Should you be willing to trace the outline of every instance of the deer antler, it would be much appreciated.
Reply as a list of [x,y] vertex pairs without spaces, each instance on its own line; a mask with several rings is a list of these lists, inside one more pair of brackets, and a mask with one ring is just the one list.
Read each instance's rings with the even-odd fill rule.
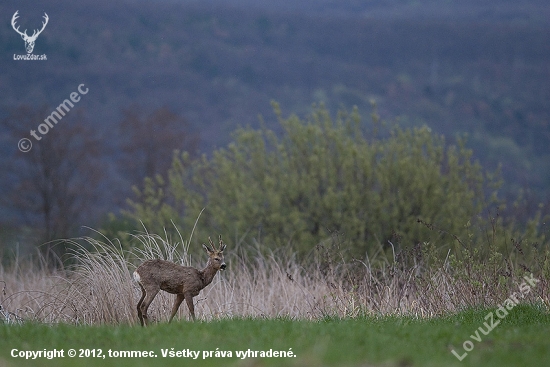
[[19,31],[19,27],[16,28],[16,20],[19,16],[18,15],[18,11],[16,11],[13,16],[11,22],[11,24],[13,28],[16,32],[22,36],[26,36],[29,37],[26,34],[26,28],[24,32]]
[[32,36],[28,36],[26,32],[27,30],[26,28],[24,32],[19,31],[19,26],[16,27],[16,19],[19,18],[18,11],[16,11],[13,16],[11,22],[13,29],[23,37],[27,39],[30,39],[35,40],[42,32],[45,28],[48,23],[49,19],[49,18],[46,12],[43,17],[46,20],[42,23],[42,27],[39,31],[35,29]]
[[[37,38],[40,33],[42,33],[42,32],[48,23],[49,19],[49,18],[47,14],[45,12],[43,17],[45,20],[46,21],[42,22],[42,28],[37,34],[37,30],[34,30],[33,35],[32,34],[31,38]],[[36,33],[36,35],[34,34]]]
[[216,248],[213,242],[209,236],[208,238],[212,251],[215,252],[216,250]]

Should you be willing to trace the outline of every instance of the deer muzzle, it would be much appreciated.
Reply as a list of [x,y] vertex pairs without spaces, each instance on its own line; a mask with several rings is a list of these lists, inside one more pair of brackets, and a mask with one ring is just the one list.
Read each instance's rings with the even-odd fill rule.
[[221,270],[225,270],[226,268],[226,264],[224,263],[222,263],[220,267]]

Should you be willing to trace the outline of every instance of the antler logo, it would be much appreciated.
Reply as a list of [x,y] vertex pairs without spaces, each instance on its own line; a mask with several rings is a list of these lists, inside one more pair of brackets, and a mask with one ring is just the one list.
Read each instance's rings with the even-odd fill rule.
[[16,11],[11,20],[11,24],[14,30],[19,34],[20,34],[25,43],[25,47],[28,54],[32,53],[34,48],[36,39],[42,32],[46,26],[48,22],[49,18],[47,14],[43,16],[45,20],[42,24],[42,28],[39,30],[34,30],[32,36],[28,36],[26,32],[27,30],[23,32],[19,31],[19,25],[16,29],[16,20],[19,16],[18,15],[18,11]]

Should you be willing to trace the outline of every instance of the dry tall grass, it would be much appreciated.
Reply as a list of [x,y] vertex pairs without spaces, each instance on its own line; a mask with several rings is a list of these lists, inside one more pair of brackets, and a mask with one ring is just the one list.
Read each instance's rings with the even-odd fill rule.
[[[515,290],[522,279],[511,275],[505,280],[498,274],[481,273],[468,277],[462,276],[451,266],[448,258],[438,264],[426,265],[417,252],[407,257],[400,253],[388,262],[382,255],[378,260],[344,262],[331,246],[321,244],[306,264],[298,262],[295,258],[274,253],[254,255],[229,246],[226,252],[227,270],[218,273],[212,283],[195,298],[197,318],[204,320],[228,317],[286,317],[304,319],[319,319],[327,317],[354,317],[364,315],[409,315],[427,317],[449,313],[471,306],[493,306],[502,302]],[[115,323],[138,324],[136,306],[140,293],[131,276],[135,267],[147,259],[161,258],[185,265],[204,266],[206,256],[192,260],[188,253],[188,244],[183,241],[173,244],[159,236],[146,233],[134,237],[142,243],[139,250],[124,251],[118,243],[87,238],[72,241],[76,263],[65,270],[50,270],[45,266],[18,261],[8,268],[0,268],[0,321],[12,323],[30,321],[49,323],[96,324],[111,324]],[[148,310],[152,321],[167,322],[174,296],[161,291]],[[542,278],[540,286],[526,297],[525,302],[548,302],[548,282]],[[188,319],[188,310],[181,306],[178,317]]]

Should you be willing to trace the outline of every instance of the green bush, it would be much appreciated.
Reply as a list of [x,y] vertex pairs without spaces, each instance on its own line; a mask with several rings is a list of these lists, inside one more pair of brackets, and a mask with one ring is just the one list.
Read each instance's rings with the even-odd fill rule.
[[351,255],[359,256],[388,247],[389,241],[405,245],[434,240],[434,236],[444,238],[447,244],[456,244],[455,239],[418,222],[434,224],[447,233],[466,238],[469,226],[489,200],[485,192],[494,182],[486,177],[480,166],[472,161],[472,153],[461,142],[456,146],[447,146],[443,137],[432,133],[428,127],[408,129],[396,127],[386,134],[379,133],[380,123],[374,112],[371,125],[363,123],[356,109],[350,113],[340,112],[334,120],[323,106],[319,107],[304,121],[294,115],[284,119],[278,105],[273,104],[281,132],[264,129],[241,128],[235,132],[233,142],[226,148],[217,150],[211,155],[192,161],[186,153],[176,153],[167,177],[146,178],[142,189],[135,189],[136,199],[129,201],[130,209],[123,215],[142,223],[152,232],[163,233],[176,225],[191,230],[201,210],[205,208],[195,232],[196,238],[203,242],[208,235],[219,233],[238,241],[252,238],[261,239],[261,243],[273,246],[291,244],[293,249],[303,254],[336,232],[345,237]]

